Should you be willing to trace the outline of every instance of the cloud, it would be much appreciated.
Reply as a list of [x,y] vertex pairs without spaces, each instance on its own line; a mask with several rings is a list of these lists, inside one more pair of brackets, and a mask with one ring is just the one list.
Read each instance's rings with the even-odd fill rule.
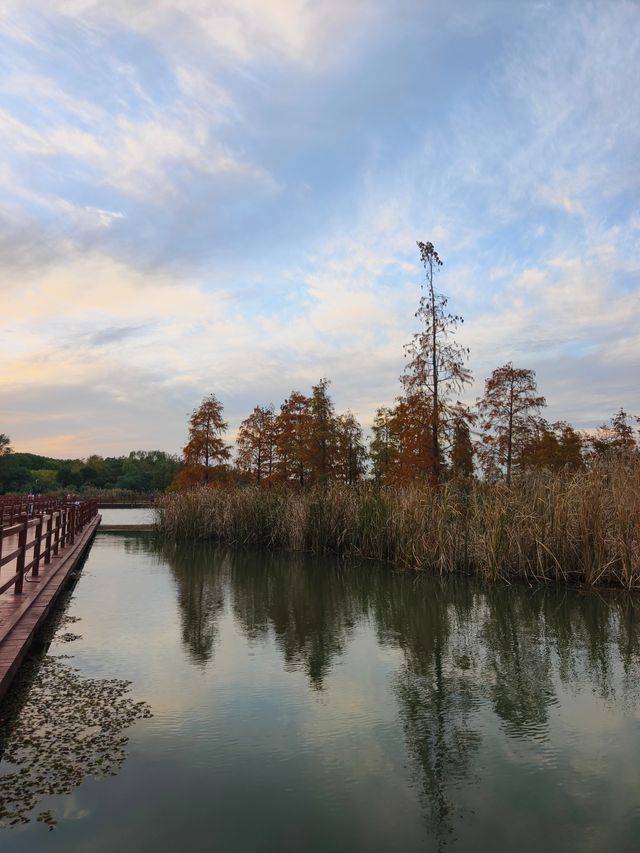
[[453,311],[466,317],[458,336],[471,350],[476,383],[466,396],[472,401],[491,369],[509,360],[536,370],[552,417],[567,417],[584,426],[600,422],[621,404],[636,410],[640,263],[637,151],[640,147],[640,56],[637,3],[497,4],[485,1],[467,15],[442,2],[305,2],[298,0],[203,2],[59,0],[0,4],[0,34],[11,71],[0,82],[0,206],[0,291],[3,297],[3,374],[0,398],[16,447],[76,440],[77,452],[156,445],[175,451],[183,443],[186,413],[211,389],[224,399],[233,428],[257,403],[280,402],[294,387],[306,390],[323,375],[330,376],[338,409],[350,407],[368,423],[377,404],[390,403],[398,392],[404,345],[413,333],[421,272],[415,240],[433,239],[445,262],[439,280]]
[[360,0],[325,0],[321,6],[308,0],[271,0],[267,4],[254,0],[184,0],[180,2],[165,0],[138,0],[133,9],[129,0],[112,0],[107,9],[100,0],[51,0],[39,5],[40,11],[78,21],[85,27],[118,26],[137,31],[155,40],[167,51],[174,51],[177,47],[198,46],[203,50],[221,50],[232,58],[246,62],[271,55],[305,66],[326,63],[335,52],[336,40],[344,36],[357,20],[371,13],[373,4]]

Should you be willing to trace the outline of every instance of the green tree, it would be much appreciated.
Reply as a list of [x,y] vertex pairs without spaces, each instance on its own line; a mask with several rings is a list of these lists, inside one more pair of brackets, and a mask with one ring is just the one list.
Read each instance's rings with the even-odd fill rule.
[[12,449],[10,445],[10,440],[9,436],[3,433],[0,433],[0,456],[7,455],[11,453]]
[[363,441],[363,429],[351,411],[337,417],[335,424],[336,445],[334,474],[337,478],[348,484],[355,484],[361,480],[365,471],[367,453]]
[[373,436],[369,446],[369,455],[371,460],[373,477],[378,484],[386,482],[386,475],[398,458],[399,438],[393,427],[394,423],[394,410],[388,407],[379,407],[376,412],[372,427]]
[[558,471],[564,468],[575,470],[583,465],[582,449],[583,443],[578,433],[566,422],[560,421],[550,424],[540,418],[540,424],[535,435],[524,449],[524,455],[526,466],[544,468],[554,471]]
[[455,423],[453,430],[453,438],[450,459],[452,474],[466,478],[472,476],[474,472],[474,458],[475,450],[471,435],[469,424],[465,418],[460,418]]

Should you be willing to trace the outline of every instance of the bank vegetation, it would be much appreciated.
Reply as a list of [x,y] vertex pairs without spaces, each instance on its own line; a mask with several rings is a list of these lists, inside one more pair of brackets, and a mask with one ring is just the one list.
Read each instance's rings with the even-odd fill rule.
[[246,486],[218,488],[205,485],[164,495],[157,515],[160,535],[173,540],[213,539],[227,544],[332,554],[386,561],[399,569],[426,571],[444,575],[455,572],[472,573],[489,581],[543,583],[553,582],[618,586],[630,589],[640,587],[640,460],[636,454],[600,458],[580,470],[532,470],[508,483],[504,480],[452,478],[444,482],[388,487],[369,482],[353,485],[335,482],[322,487],[305,489]]

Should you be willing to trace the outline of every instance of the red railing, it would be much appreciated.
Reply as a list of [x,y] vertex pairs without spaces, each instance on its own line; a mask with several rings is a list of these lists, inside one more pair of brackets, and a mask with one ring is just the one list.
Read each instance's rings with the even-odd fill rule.
[[[0,579],[0,595],[13,586],[16,594],[22,593],[25,577],[30,571],[33,578],[38,578],[40,565],[46,565],[64,548],[74,544],[76,536],[96,517],[98,509],[96,500],[51,499],[44,497],[22,496],[0,497],[0,568],[15,561],[15,572],[5,580]],[[5,544],[13,549],[5,554]],[[33,539],[28,538],[33,530]]]

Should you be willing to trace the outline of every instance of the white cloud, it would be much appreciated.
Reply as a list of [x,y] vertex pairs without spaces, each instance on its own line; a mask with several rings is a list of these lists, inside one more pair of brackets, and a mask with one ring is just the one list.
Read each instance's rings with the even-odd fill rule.
[[107,4],[99,0],[27,0],[27,2],[5,2],[0,8],[0,19],[4,14],[4,25],[14,31],[11,19],[20,12],[36,11],[40,15],[53,20],[56,16],[77,22],[84,28],[122,28],[140,33],[156,42],[171,55],[187,50],[220,51],[237,61],[248,62],[270,55],[306,67],[322,67],[328,65],[345,50],[350,34],[362,28],[370,17],[375,16],[376,5],[369,0],[323,0],[322,4],[309,0],[270,0],[266,3],[259,0],[138,0],[134,5],[128,0],[112,0]]

